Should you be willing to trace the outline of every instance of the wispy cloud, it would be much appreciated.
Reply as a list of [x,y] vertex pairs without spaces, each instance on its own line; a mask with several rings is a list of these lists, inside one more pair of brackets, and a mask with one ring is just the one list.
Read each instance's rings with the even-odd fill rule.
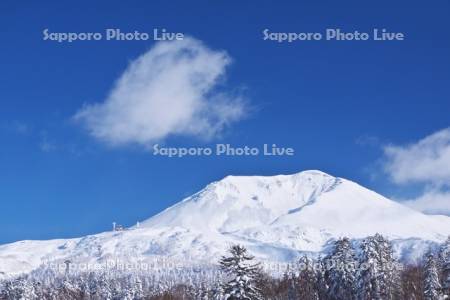
[[16,132],[20,134],[25,134],[29,133],[31,129],[30,129],[29,125],[23,122],[15,121],[13,124],[13,126]]
[[450,127],[432,134],[414,143],[402,146],[396,145],[391,145],[384,147],[385,160],[384,161],[384,169],[388,174],[393,182],[400,185],[413,184],[421,184],[425,186],[422,195],[415,199],[409,199],[404,203],[425,212],[442,213],[450,215],[450,194],[447,190],[450,185]]
[[379,146],[381,142],[380,141],[378,137],[370,135],[361,135],[363,136],[359,136],[355,141],[356,144],[360,146]]
[[403,201],[403,205],[404,204],[413,208],[420,211],[431,214],[443,214],[450,215],[450,192],[439,189],[433,188],[428,190],[427,190],[420,196],[414,199],[410,200]]
[[228,125],[242,118],[246,112],[243,97],[237,94],[218,91],[218,85],[224,77],[227,67],[232,61],[226,52],[213,50],[194,38],[186,38],[181,41],[161,42],[157,44],[147,52],[132,62],[116,82],[106,99],[100,103],[86,105],[75,114],[74,118],[85,125],[92,136],[111,145],[138,144],[147,146],[173,135],[191,136],[209,139],[219,134]]
[[450,127],[430,135],[421,140],[416,143],[404,146],[399,146],[391,145],[383,148],[387,159],[384,167],[394,181],[401,184],[414,182],[431,183],[450,183]]
[[15,120],[13,121],[5,121],[0,125],[1,129],[5,130],[5,131],[13,133],[22,135],[26,135],[30,133],[32,130],[31,131],[31,127],[28,123],[21,121]]
[[40,140],[38,145],[40,150],[43,152],[47,153],[55,151],[57,148],[56,144],[49,139],[47,131],[41,131],[39,135],[40,135]]

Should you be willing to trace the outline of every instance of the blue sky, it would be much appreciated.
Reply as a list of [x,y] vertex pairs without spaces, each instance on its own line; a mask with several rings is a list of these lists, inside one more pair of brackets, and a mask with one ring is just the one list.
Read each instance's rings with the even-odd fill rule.
[[[0,5],[0,109],[0,229],[0,243],[26,239],[42,239],[77,236],[108,230],[113,221],[128,225],[147,218],[202,188],[206,184],[230,174],[243,175],[266,175],[292,173],[307,169],[317,169],[356,181],[387,196],[412,202],[422,196],[420,210],[430,210],[429,202],[441,205],[440,212],[447,213],[449,174],[432,166],[449,166],[450,62],[450,25],[448,1],[413,1],[365,3],[350,0],[344,3],[288,1],[278,5],[271,1],[218,1],[213,4],[209,1],[140,1],[131,5],[123,1],[34,2],[2,1]],[[152,155],[149,145],[157,140],[110,145],[110,132],[105,139],[94,135],[86,119],[77,120],[76,113],[108,101],[116,81],[136,58],[155,49],[155,41],[78,41],[71,43],[44,41],[42,31],[47,28],[52,32],[103,32],[107,28],[118,28],[124,31],[152,32],[154,28],[184,33],[212,53],[226,55],[225,61],[216,60],[223,72],[218,83],[212,73],[206,74],[212,82],[204,103],[217,101],[212,95],[225,95],[223,100],[227,105],[245,98],[245,116],[227,117],[228,124],[210,132],[210,139],[204,139],[205,129],[193,130],[187,125],[200,121],[193,116],[180,134],[164,134],[156,141],[170,147],[209,147],[221,142],[241,146],[261,147],[263,143],[295,148],[295,156],[269,157],[195,157],[171,158]],[[263,30],[267,28],[274,32],[322,32],[328,28],[340,28],[345,32],[360,31],[371,32],[375,27],[405,33],[405,41],[308,41],[285,43],[263,40]],[[156,88],[165,91],[172,89],[171,81]],[[212,126],[222,115],[208,115]],[[149,59],[146,66],[152,69],[155,59]],[[422,159],[431,154],[432,165]],[[93,118],[102,117],[94,112]]]

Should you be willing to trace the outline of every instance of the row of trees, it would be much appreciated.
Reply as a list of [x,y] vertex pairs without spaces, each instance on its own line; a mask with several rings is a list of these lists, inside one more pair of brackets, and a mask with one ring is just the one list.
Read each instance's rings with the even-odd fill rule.
[[228,254],[219,261],[220,268],[210,268],[177,270],[130,274],[112,274],[105,272],[74,274],[62,274],[46,270],[24,277],[3,281],[0,285],[0,299],[122,299],[126,300],[143,299],[202,299],[231,300],[238,299],[257,300],[261,299],[286,300],[300,299],[311,300],[394,300],[398,299],[437,300],[446,299],[450,293],[450,237],[438,251],[428,253],[422,264],[411,266],[403,266],[395,260],[392,245],[386,238],[378,234],[367,238],[359,243],[353,243],[345,237],[334,242],[327,256],[315,258],[304,256],[286,270],[282,276],[270,277],[243,246],[235,245],[230,248]]
[[315,259],[305,256],[300,259],[294,269],[287,271],[281,280],[267,279],[258,269],[258,265],[252,264],[252,257],[247,254],[245,248],[238,246],[233,246],[230,250],[231,256],[223,258],[220,263],[223,270],[232,275],[232,279],[223,285],[224,294],[219,294],[219,299],[280,299],[292,300],[297,299],[317,300],[321,299],[332,300],[379,300],[414,299],[437,300],[450,298],[450,237],[437,254],[429,252],[421,265],[405,267],[395,260],[391,242],[379,234],[363,239],[356,250],[348,238],[343,238],[335,242],[332,250],[326,257]]
[[[300,259],[298,268],[292,272],[287,272],[283,279],[287,288],[285,295],[282,299],[321,299],[334,300],[349,299],[374,300],[385,299],[389,300],[400,299],[421,299],[434,300],[443,299],[450,291],[450,256],[447,255],[445,260],[437,259],[435,254],[429,253],[424,263],[416,266],[404,266],[395,260],[391,243],[381,235],[377,235],[364,239],[356,249],[346,237],[335,242],[333,249],[326,257],[314,260],[305,256]],[[447,250],[450,246],[450,239],[446,244]]]

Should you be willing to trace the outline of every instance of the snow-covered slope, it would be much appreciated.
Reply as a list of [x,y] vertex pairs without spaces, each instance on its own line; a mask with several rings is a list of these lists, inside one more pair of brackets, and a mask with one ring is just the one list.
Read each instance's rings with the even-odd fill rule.
[[404,258],[415,259],[431,244],[443,241],[450,233],[450,217],[425,215],[388,199],[353,182],[317,171],[305,171],[292,175],[283,175],[267,177],[257,176],[229,176],[220,181],[209,184],[206,188],[142,223],[139,227],[119,232],[108,232],[76,239],[44,241],[23,241],[0,246],[0,272],[11,274],[30,271],[42,264],[56,261],[62,262],[68,259],[72,262],[88,263],[94,265],[112,261],[137,262],[164,258],[189,264],[204,263],[214,263],[231,243],[242,243],[260,259],[272,261],[290,261],[299,255],[300,251],[319,252],[323,250],[330,239],[346,236],[359,239],[378,232],[394,240],[397,253]]

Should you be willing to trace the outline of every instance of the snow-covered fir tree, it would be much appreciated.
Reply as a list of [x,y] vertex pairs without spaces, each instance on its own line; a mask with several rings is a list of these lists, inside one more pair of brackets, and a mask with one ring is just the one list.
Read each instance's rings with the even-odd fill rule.
[[379,260],[379,264],[381,272],[379,280],[380,282],[380,290],[382,298],[387,300],[394,299],[401,299],[403,291],[402,290],[400,274],[401,265],[395,260],[392,244],[388,239],[379,234],[374,235],[378,246]]
[[448,297],[450,300],[450,236],[449,236],[446,241],[442,244],[439,253],[439,266],[441,270],[442,282],[442,287],[444,295]]
[[145,296],[144,295],[142,287],[142,282],[141,280],[138,276],[134,275],[127,278],[125,290],[123,294],[123,300],[137,300],[141,299]]
[[316,272],[318,289],[318,293],[319,299],[326,299],[326,298],[328,294],[328,288],[329,288],[326,276],[327,274],[326,269],[326,265],[324,260],[320,254],[318,258],[317,257]]
[[224,300],[225,298],[225,293],[223,287],[224,286],[220,283],[216,283],[215,282],[214,287],[212,292],[213,300]]
[[85,291],[76,284],[76,280],[72,280],[72,279],[67,277],[62,280],[57,288],[58,289],[58,293],[62,299],[69,300],[75,300],[82,299],[85,292]]
[[374,300],[383,299],[401,299],[402,293],[401,281],[400,277],[399,266],[395,259],[390,241],[381,235],[377,234],[374,236],[370,236],[363,240],[360,246],[361,253],[358,276],[358,298]]
[[330,300],[349,300],[356,299],[356,293],[357,291],[356,286],[357,282],[356,277],[356,269],[357,261],[350,240],[347,238],[342,238],[335,242],[332,252],[324,259],[326,270],[326,279],[328,287],[327,294]]
[[233,300],[235,299],[258,300],[262,298],[258,289],[256,286],[257,277],[259,274],[259,264],[253,262],[254,257],[248,253],[246,248],[240,245],[232,245],[229,250],[230,255],[222,257],[219,263],[222,270],[232,279],[223,285],[225,299]]
[[432,253],[428,253],[424,269],[425,272],[424,277],[424,296],[425,300],[437,300],[441,299],[441,292],[442,288],[439,279],[438,270],[435,257]]
[[14,279],[5,283],[0,286],[0,299],[15,299],[19,300],[38,299],[38,292],[36,291],[36,287],[35,282],[29,280],[25,277],[21,277]]
[[381,299],[380,287],[379,278],[380,277],[379,272],[380,267],[377,240],[373,237],[368,237],[362,241],[360,246],[361,250],[361,254],[358,278],[358,299],[371,299],[376,300]]
[[99,294],[100,299],[108,300],[112,300],[114,295],[112,286],[110,282],[110,281],[105,273],[100,273],[98,276],[98,281],[97,279],[98,285]]

